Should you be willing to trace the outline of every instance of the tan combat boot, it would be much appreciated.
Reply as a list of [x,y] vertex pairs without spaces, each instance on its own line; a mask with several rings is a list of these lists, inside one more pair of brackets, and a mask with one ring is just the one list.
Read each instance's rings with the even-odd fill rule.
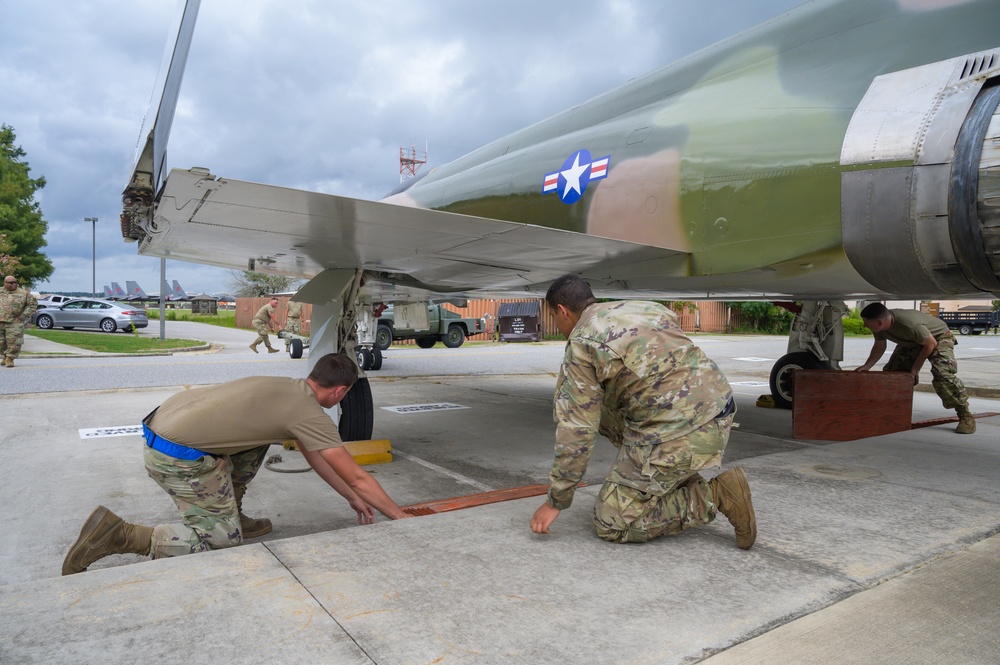
[[242,500],[246,490],[245,486],[234,485],[233,490],[238,509],[242,535],[246,539],[256,538],[264,535],[272,531],[272,524],[270,520],[266,518],[252,518],[245,515],[242,510]]
[[258,345],[259,345],[259,341],[256,341],[249,345],[249,348],[255,353],[259,353],[257,349]]
[[9,368],[15,367],[14,366],[14,362],[13,358],[9,356],[5,356],[4,361],[5,366]]
[[272,346],[271,347],[269,343],[265,343],[269,354],[272,353],[277,353],[280,351]]
[[955,432],[962,434],[971,434],[976,432],[976,423],[975,419],[967,407],[958,407],[956,411],[959,418],[959,422]]
[[742,468],[737,467],[720,474],[708,482],[713,495],[713,499],[719,511],[726,516],[735,529],[737,545],[743,549],[750,549],[756,540],[756,520],[751,498],[751,493],[745,473]]
[[110,554],[131,553],[149,555],[152,547],[153,527],[129,524],[103,506],[98,506],[92,513],[81,530],[80,535],[67,554],[62,565],[62,575],[68,575],[86,571],[90,564]]

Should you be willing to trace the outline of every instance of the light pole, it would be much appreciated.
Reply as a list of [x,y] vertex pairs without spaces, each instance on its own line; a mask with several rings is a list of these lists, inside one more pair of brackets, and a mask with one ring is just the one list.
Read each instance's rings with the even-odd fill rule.
[[97,297],[96,286],[96,223],[98,222],[98,218],[94,217],[85,217],[83,221],[92,223],[92,257],[93,261],[92,282],[92,291],[95,298]]

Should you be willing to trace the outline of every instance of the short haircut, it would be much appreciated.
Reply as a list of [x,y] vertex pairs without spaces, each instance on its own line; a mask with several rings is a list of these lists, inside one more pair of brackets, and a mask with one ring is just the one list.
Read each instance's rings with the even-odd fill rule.
[[279,300],[280,299],[276,296],[273,296],[268,300],[273,301]]
[[567,274],[555,280],[548,289],[545,298],[549,306],[553,308],[561,304],[575,314],[579,314],[588,306],[596,301],[589,284],[579,276],[571,274]]
[[321,387],[328,388],[339,386],[352,387],[358,379],[358,368],[356,362],[346,354],[342,352],[329,354],[322,356],[313,368],[308,377]]
[[884,304],[875,302],[868,305],[860,312],[861,318],[867,320],[877,320],[885,318],[889,315],[889,311]]

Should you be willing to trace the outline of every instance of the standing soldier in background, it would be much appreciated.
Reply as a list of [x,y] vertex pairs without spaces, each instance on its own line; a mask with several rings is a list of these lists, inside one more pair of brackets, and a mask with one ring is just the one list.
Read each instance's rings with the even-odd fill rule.
[[5,367],[14,368],[14,359],[18,357],[23,343],[24,325],[38,306],[35,298],[29,291],[19,288],[15,276],[7,275],[4,279],[4,288],[0,293],[0,351]]
[[587,282],[571,274],[553,281],[545,300],[555,312],[556,325],[568,341],[555,395],[554,414],[557,425],[554,461],[547,500],[532,516],[531,530],[545,534],[562,509],[570,507],[576,486],[583,477],[598,431],[620,450],[598,496],[593,522],[600,537],[613,542],[640,542],[711,522],[721,511],[735,528],[737,546],[748,550],[756,539],[756,522],[746,475],[740,467],[728,470],[707,481],[698,472],[703,469],[720,466],[735,414],[735,404],[729,383],[716,365],[682,333],[675,314],[657,303],[637,301],[597,303]]
[[[291,333],[301,336],[301,321],[302,303],[294,300],[289,300],[286,306],[286,322],[284,330]],[[285,338],[286,353],[290,349],[291,339]]]
[[854,371],[869,371],[883,355],[887,347],[887,340],[892,340],[897,345],[882,371],[900,371],[912,373],[914,386],[919,382],[919,373],[925,360],[931,361],[932,386],[946,409],[955,409],[960,421],[955,431],[964,435],[976,432],[976,422],[968,407],[968,400],[963,383],[957,376],[957,361],[954,354],[954,347],[957,342],[945,322],[931,315],[914,310],[888,309],[881,303],[871,303],[860,312],[864,325],[873,333],[875,341],[867,361]]
[[277,297],[272,297],[269,302],[260,308],[253,319],[253,325],[258,333],[258,337],[249,347],[254,353],[258,353],[257,347],[262,341],[270,353],[277,353],[279,350],[272,347],[269,340],[268,333],[276,327],[277,323],[275,312],[279,301]]

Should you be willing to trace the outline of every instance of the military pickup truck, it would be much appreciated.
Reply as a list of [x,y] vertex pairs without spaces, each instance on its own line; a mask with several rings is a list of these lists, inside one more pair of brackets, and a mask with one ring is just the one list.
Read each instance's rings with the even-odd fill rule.
[[993,329],[995,334],[1000,322],[1000,312],[994,311],[966,311],[964,312],[939,312],[938,318],[945,322],[951,330],[956,330],[963,335],[978,335]]
[[418,329],[401,327],[396,325],[393,307],[389,307],[379,316],[375,339],[375,347],[381,350],[387,349],[393,340],[415,339],[418,346],[422,348],[431,348],[440,340],[447,348],[456,348],[462,345],[466,337],[487,332],[485,318],[464,318],[440,305],[427,305],[427,327]]

